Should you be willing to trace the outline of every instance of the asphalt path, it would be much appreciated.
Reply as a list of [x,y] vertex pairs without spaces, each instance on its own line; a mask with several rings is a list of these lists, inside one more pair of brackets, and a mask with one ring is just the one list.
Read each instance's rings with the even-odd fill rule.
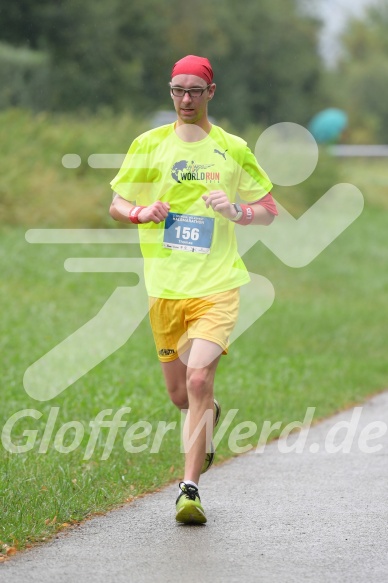
[[0,582],[13,583],[147,583],[204,583],[253,582],[280,583],[295,582],[388,583],[388,391],[372,398],[359,407],[350,409],[301,432],[268,444],[260,453],[252,451],[212,469],[201,478],[200,491],[208,522],[202,526],[177,525],[174,514],[177,483],[102,516],[94,518],[42,545],[17,554],[0,565]]

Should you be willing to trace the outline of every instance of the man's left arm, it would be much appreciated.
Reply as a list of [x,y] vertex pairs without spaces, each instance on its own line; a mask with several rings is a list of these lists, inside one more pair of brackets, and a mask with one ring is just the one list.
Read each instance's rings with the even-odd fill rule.
[[[252,203],[239,205],[230,202],[226,192],[217,189],[202,197],[205,202],[207,208],[212,207],[214,211],[218,212],[226,218],[239,224],[248,225],[248,224],[263,225],[270,225],[278,213],[276,207],[275,202],[270,192],[259,200]],[[242,215],[240,219],[236,220],[239,213],[239,206],[241,207]]]

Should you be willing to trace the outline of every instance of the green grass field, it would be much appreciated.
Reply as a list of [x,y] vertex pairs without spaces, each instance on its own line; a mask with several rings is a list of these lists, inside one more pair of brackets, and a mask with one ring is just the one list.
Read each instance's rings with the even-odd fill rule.
[[[32,449],[24,453],[11,453],[1,446],[0,485],[0,551],[7,552],[7,545],[21,548],[51,536],[61,525],[74,523],[181,478],[183,455],[179,453],[180,435],[179,426],[180,416],[167,399],[147,317],[127,343],[52,401],[40,402],[29,398],[23,387],[23,375],[28,366],[93,317],[118,286],[134,285],[129,274],[67,273],[62,266],[67,257],[126,257],[130,254],[126,245],[31,245],[25,241],[25,230],[31,227],[88,226],[86,209],[90,200],[94,209],[90,226],[117,226],[106,218],[109,201],[109,170],[96,177],[87,168],[84,174],[71,176],[71,201],[63,204],[70,212],[58,211],[52,215],[38,206],[48,199],[47,174],[42,177],[42,190],[36,202],[23,198],[23,187],[32,196],[40,180],[34,168],[41,168],[48,155],[48,147],[27,163],[31,177],[31,190],[24,170],[18,178],[18,168],[7,168],[2,183],[3,209],[10,211],[11,220],[1,230],[3,330],[1,350],[3,355],[1,429],[18,410],[35,409],[42,417],[20,419],[11,431],[14,445],[27,444],[29,429]],[[303,420],[307,407],[316,407],[315,421],[351,405],[387,387],[388,363],[386,356],[388,333],[384,317],[388,285],[386,233],[388,175],[385,162],[343,161],[336,169],[343,179],[359,186],[367,199],[363,214],[309,266],[301,269],[288,268],[259,242],[245,258],[249,269],[270,279],[277,293],[272,308],[232,345],[229,356],[222,358],[216,381],[216,393],[226,414],[229,409],[238,408],[238,413],[216,452],[218,462],[235,455],[228,446],[229,433],[240,421],[256,422],[259,434],[239,444],[256,443],[264,420],[283,423]],[[102,428],[92,456],[84,460],[91,430],[90,423],[101,410],[112,409],[112,415],[124,406],[132,409],[122,417],[128,425],[119,429],[111,455],[105,461],[102,457],[109,430]],[[152,433],[135,444],[148,446],[142,453],[129,453],[123,446],[124,435],[129,426],[141,420],[151,423]],[[84,427],[84,436],[76,450],[66,454],[56,451],[64,424],[76,421]],[[158,453],[150,453],[158,422],[177,422],[177,430],[167,432]],[[50,168],[52,197],[65,192],[63,168],[55,175],[58,153]],[[44,442],[44,429],[55,408],[59,410],[46,453],[38,453]],[[82,221],[71,220],[77,214],[76,200],[82,191]],[[67,124],[56,128],[45,122],[55,141]],[[70,446],[76,430],[69,429],[62,442]],[[13,175],[21,198],[11,199]],[[32,217],[23,219],[22,209],[36,208]],[[101,144],[105,125],[100,122],[97,141]],[[287,207],[287,193],[282,189],[278,198]],[[49,142],[46,131],[42,131],[38,144]],[[66,151],[76,151],[73,142]],[[140,255],[136,246],[131,254]],[[99,195],[93,200],[95,186]],[[90,149],[94,140],[88,136]]]

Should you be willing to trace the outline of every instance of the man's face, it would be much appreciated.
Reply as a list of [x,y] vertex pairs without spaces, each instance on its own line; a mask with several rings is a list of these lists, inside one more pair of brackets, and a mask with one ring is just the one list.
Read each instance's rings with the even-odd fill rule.
[[200,77],[193,75],[180,74],[172,78],[171,83],[171,87],[185,89],[204,90],[201,95],[195,96],[185,92],[183,96],[174,96],[171,90],[171,94],[178,117],[183,123],[191,124],[196,123],[207,116],[207,102],[213,97],[216,87],[214,83],[208,86],[205,80]]

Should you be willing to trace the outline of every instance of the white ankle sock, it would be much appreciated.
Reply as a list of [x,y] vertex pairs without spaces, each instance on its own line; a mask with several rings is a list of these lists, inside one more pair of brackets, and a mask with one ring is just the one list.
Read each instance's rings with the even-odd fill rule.
[[[195,487],[198,489],[198,485],[194,482],[190,480],[182,480],[185,484],[194,486]],[[179,488],[179,493],[181,493],[181,491]]]

